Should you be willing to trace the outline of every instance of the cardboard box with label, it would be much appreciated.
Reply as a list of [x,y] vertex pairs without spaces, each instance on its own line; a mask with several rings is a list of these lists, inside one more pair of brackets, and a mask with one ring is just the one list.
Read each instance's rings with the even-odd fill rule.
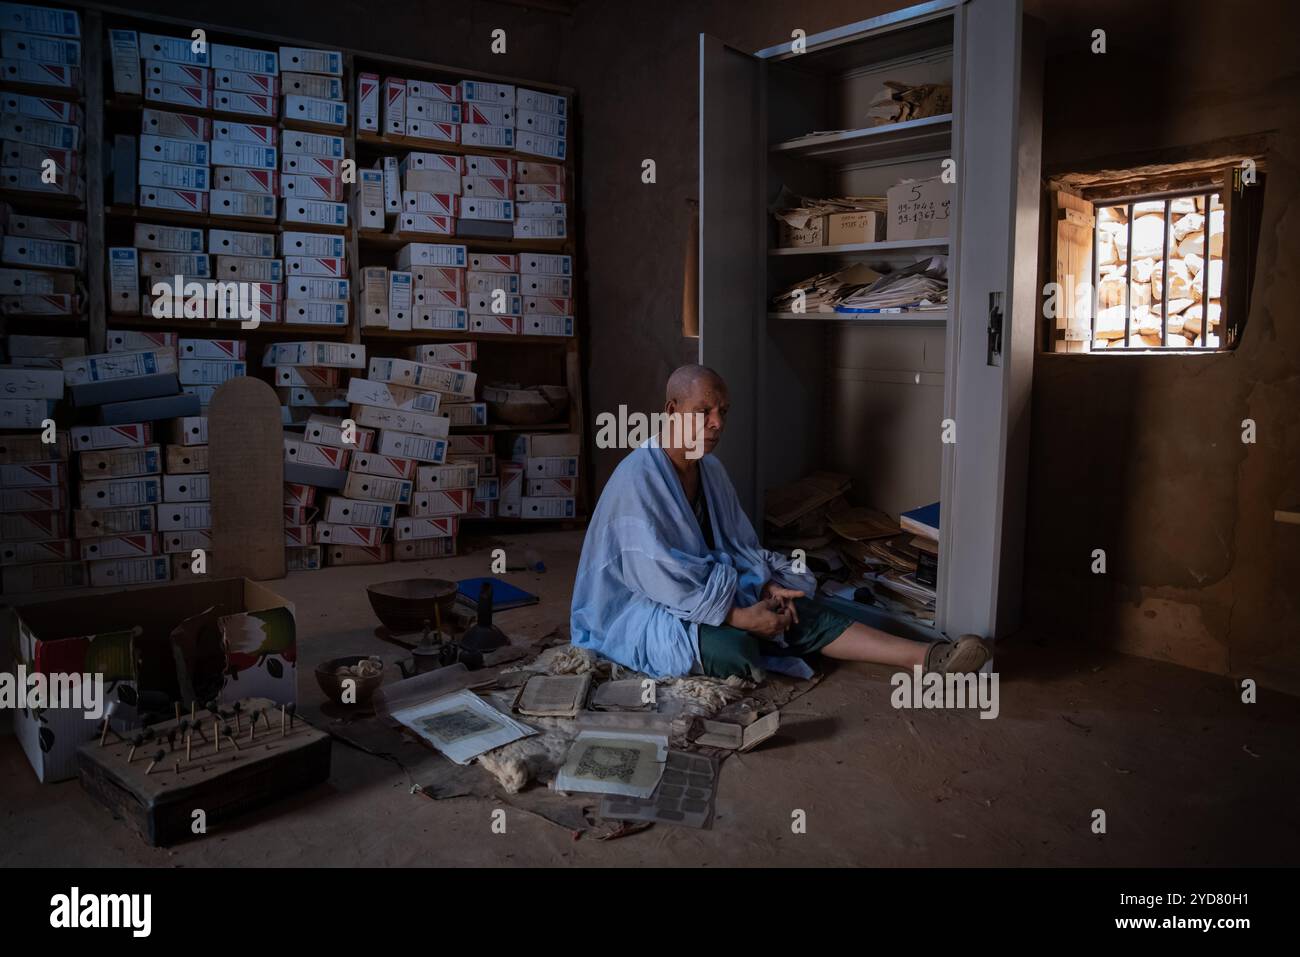
[[943,182],[939,176],[926,179],[901,182],[887,191],[887,241],[940,238],[949,236],[953,197],[953,184]]
[[869,243],[884,240],[884,218],[880,212],[863,210],[850,212],[829,214],[826,218],[826,245],[834,245]]
[[784,221],[778,221],[778,247],[796,247],[817,246],[826,245],[826,215],[810,217],[804,226],[796,227]]

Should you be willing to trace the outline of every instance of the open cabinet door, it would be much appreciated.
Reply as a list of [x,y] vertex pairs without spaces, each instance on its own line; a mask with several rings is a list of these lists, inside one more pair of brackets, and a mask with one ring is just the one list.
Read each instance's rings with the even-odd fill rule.
[[757,528],[761,528],[762,497],[757,452],[760,409],[760,338],[763,311],[766,258],[765,219],[765,184],[766,168],[764,66],[759,60],[702,33],[700,37],[699,182],[699,362],[718,371],[729,384],[731,410],[716,454],[726,467],[744,508]]
[[1017,628],[1020,614],[1030,398],[1035,329],[1041,136],[1041,50],[1035,30],[1023,27],[1021,3],[1004,0],[970,0],[955,10],[956,100],[953,153],[957,163],[957,257],[948,351],[945,414],[955,422],[956,441],[945,446],[942,482],[939,599],[936,626],[951,636],[969,632],[995,638]]

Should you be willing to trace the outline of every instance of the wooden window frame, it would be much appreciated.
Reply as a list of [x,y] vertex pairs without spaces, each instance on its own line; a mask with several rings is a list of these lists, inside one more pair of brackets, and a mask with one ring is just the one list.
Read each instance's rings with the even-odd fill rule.
[[[1249,312],[1265,183],[1263,157],[1258,157],[1253,184],[1242,183],[1242,161],[1202,164],[1196,169],[1114,171],[1095,178],[1082,174],[1057,178],[1049,183],[1052,215],[1048,235],[1049,278],[1058,284],[1059,315],[1045,315],[1045,353],[1063,355],[1110,353],[1121,355],[1200,355],[1232,352],[1240,342]],[[1127,309],[1124,345],[1093,351],[1098,309],[1100,268],[1097,253],[1097,208],[1166,200],[1164,252],[1161,262],[1162,278],[1167,277],[1170,230],[1168,203],[1179,197],[1219,195],[1224,214],[1220,320],[1217,345],[1130,346],[1132,309]],[[1075,339],[1081,347],[1070,349],[1069,330],[1081,327],[1079,311],[1087,311],[1088,340]],[[1161,297],[1161,340],[1168,342],[1167,301]],[[1085,260],[1078,259],[1078,242],[1081,229],[1089,230]],[[1090,287],[1086,297],[1076,296],[1077,283],[1085,277]],[[1126,272],[1125,304],[1131,300],[1131,262]],[[1208,298],[1204,298],[1203,335],[1209,331]],[[1206,252],[1210,237],[1207,206]]]

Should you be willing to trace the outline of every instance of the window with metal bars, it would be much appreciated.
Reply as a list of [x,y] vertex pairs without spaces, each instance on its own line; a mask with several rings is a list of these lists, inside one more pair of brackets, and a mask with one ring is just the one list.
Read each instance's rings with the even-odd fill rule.
[[1218,191],[1202,190],[1094,201],[1092,349],[1218,349],[1230,346],[1223,305],[1226,212]]
[[1233,349],[1240,340],[1249,308],[1264,192],[1264,169],[1252,160],[1248,176],[1242,163],[1187,169],[1174,165],[1153,169],[1066,174],[1050,180],[1053,224],[1049,237],[1053,273],[1043,291],[1046,348],[1058,353],[1210,353]]

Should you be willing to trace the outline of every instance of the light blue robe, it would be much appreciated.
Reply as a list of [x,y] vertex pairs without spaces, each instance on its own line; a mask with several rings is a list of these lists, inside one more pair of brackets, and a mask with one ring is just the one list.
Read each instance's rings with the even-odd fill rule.
[[789,558],[761,547],[723,465],[710,454],[699,459],[716,548],[710,552],[673,466],[655,437],[631,452],[619,465],[602,493],[586,534],[575,583],[571,611],[571,643],[592,650],[627,667],[656,678],[686,675],[699,666],[698,625],[721,625],[733,606],[754,605],[766,581],[814,595],[817,583],[811,574],[793,572]]

